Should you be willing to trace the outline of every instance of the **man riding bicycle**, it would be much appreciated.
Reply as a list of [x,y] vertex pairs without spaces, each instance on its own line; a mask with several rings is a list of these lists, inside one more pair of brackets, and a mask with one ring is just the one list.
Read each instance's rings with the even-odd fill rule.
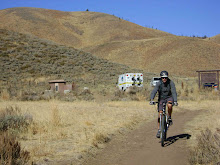
[[158,100],[158,110],[159,114],[158,119],[158,131],[156,135],[157,138],[160,138],[160,130],[159,126],[160,120],[160,113],[162,113],[163,103],[163,102],[167,102],[168,112],[168,121],[170,124],[171,125],[173,123],[171,117],[172,112],[172,108],[173,104],[177,106],[178,105],[177,101],[177,97],[176,88],[174,82],[168,78],[168,72],[166,71],[162,71],[160,74],[161,79],[160,82],[157,83],[151,94],[150,99],[151,99],[150,103],[151,105],[154,104],[153,100],[155,97],[157,92],[159,93]]

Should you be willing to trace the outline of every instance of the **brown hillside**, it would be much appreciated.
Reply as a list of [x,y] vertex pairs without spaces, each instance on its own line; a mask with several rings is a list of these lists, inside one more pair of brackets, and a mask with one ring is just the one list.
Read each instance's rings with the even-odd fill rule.
[[119,42],[115,42],[109,43],[95,47],[85,49],[85,50],[105,59],[127,65],[133,67],[140,68],[152,72],[159,72],[162,70],[167,70],[172,73],[177,75],[184,76],[196,76],[196,70],[211,69],[220,69],[220,46],[218,44],[200,39],[187,37],[179,37],[175,36],[173,37],[163,37],[159,38],[130,41]]
[[[57,44],[47,40],[43,40],[32,36],[10,31],[4,29],[0,29],[0,92],[7,87],[11,93],[17,93],[19,90],[24,89],[28,86],[27,90],[31,90],[41,92],[47,89],[47,81],[53,79],[63,79],[69,82],[74,83],[79,87],[99,88],[99,86],[108,87],[115,87],[119,75],[128,72],[142,72],[141,70],[133,69],[124,65],[110,62],[104,59],[98,58],[88,53],[69,47]],[[33,79],[38,80],[36,79],[42,78],[45,80],[40,83],[36,84],[35,81],[33,83],[28,80]]]
[[205,39],[208,40],[209,40],[216,43],[220,44],[220,34],[217,35],[210,38]]
[[107,42],[146,39],[164,36],[171,36],[171,34],[167,33],[157,30],[146,28],[130,22],[124,20],[112,15],[102,13],[94,12],[66,12],[54,10],[41,9],[37,8],[9,8],[11,9],[0,10],[0,28],[11,30],[18,32],[32,34],[38,37],[54,41],[63,44],[77,48],[81,48],[91,46],[103,44]]
[[0,28],[3,28],[19,32],[32,34],[39,37],[48,39],[64,45],[72,46],[76,48],[80,48],[86,52],[89,52],[99,57],[118,63],[130,66],[134,68],[143,69],[149,72],[159,73],[162,70],[167,70],[174,75],[187,76],[196,76],[196,70],[207,69],[220,69],[220,46],[218,43],[218,36],[214,37],[209,40],[187,37],[179,37],[157,30],[146,28],[124,20],[114,16],[102,13],[92,12],[66,12],[35,8],[11,8],[11,9],[0,10]]

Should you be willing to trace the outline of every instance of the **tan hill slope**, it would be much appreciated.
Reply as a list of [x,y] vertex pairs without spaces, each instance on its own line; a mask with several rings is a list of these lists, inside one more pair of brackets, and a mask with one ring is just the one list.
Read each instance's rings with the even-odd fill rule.
[[0,10],[0,28],[11,30],[18,32],[32,34],[38,37],[54,41],[63,44],[77,48],[92,46],[103,44],[107,42],[118,41],[136,40],[152,38],[164,36],[171,36],[171,34],[157,30],[152,29],[143,27],[133,23],[124,20],[112,15],[102,13],[94,12],[65,12],[61,11],[44,9],[36,8],[8,8],[10,9]]
[[209,40],[216,43],[220,44],[220,34],[217,35],[206,39],[207,40]]
[[211,69],[219,69],[220,65],[220,45],[218,43],[218,36],[213,38],[217,43],[211,42],[212,39],[208,40],[189,37],[180,37],[164,32],[157,30],[146,28],[124,20],[114,16],[102,13],[92,12],[66,12],[35,8],[11,8],[11,9],[0,10],[0,28],[3,28],[23,33],[33,34],[32,35],[51,40],[64,45],[80,48],[86,52],[89,52],[98,57],[106,59],[113,62],[133,67],[134,68],[143,69],[149,72],[159,73],[162,70],[167,70],[174,75],[185,76],[196,76],[196,70]]
[[94,47],[86,48],[85,50],[105,59],[127,65],[133,67],[146,70],[152,72],[156,72],[158,73],[162,70],[167,70],[174,75],[185,76],[197,76],[196,70],[213,69],[220,69],[220,45],[212,42],[196,38],[184,37],[170,36],[172,37],[165,37],[150,39],[125,41],[123,42],[116,42],[108,43]]

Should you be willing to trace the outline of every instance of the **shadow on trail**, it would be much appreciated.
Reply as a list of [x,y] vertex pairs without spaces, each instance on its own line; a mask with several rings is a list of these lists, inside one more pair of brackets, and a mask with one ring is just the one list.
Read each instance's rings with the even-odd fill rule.
[[190,139],[191,135],[189,134],[180,134],[175,136],[169,137],[166,139],[166,142],[164,146],[168,146],[172,144],[181,139]]

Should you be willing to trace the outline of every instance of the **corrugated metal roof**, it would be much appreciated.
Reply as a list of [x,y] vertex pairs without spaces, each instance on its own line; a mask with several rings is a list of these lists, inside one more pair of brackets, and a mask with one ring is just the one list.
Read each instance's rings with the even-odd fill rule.
[[53,80],[49,81],[49,83],[66,83],[66,81],[62,80]]

